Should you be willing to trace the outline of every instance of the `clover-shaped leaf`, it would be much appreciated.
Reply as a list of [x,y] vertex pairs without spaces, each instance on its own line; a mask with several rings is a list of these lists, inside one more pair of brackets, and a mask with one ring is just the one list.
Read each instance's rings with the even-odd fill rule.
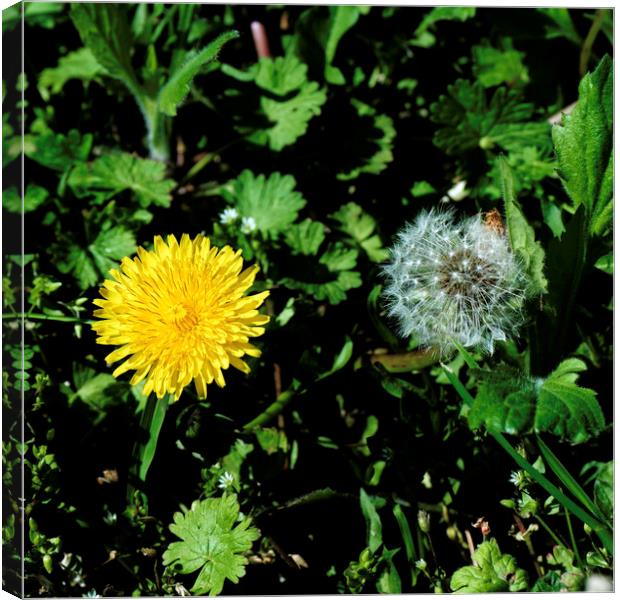
[[163,564],[182,574],[188,574],[201,569],[191,591],[196,595],[208,594],[214,596],[222,592],[226,578],[236,584],[245,573],[245,566],[248,562],[243,553],[248,551],[260,534],[256,528],[250,526],[250,518],[244,518],[236,525],[239,515],[239,505],[235,495],[227,495],[220,498],[210,498],[200,501],[194,501],[188,511],[174,513],[174,523],[170,525],[170,530],[182,540],[171,543],[163,555]]

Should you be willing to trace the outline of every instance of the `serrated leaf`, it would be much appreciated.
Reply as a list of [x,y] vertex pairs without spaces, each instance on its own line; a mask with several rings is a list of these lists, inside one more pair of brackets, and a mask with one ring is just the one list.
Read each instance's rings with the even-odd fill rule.
[[162,86],[158,95],[159,108],[164,113],[170,116],[176,115],[177,108],[183,101],[189,92],[190,84],[203,67],[215,60],[224,44],[240,36],[238,31],[234,30],[222,34],[201,50],[189,52],[185,60],[171,75],[166,83]]
[[124,257],[134,254],[137,246],[135,238],[132,232],[122,226],[116,226],[100,232],[93,244],[88,247],[99,270],[103,275],[107,275],[110,269],[117,267],[119,261]]
[[497,158],[501,179],[502,195],[504,200],[506,227],[513,252],[520,258],[531,282],[531,294],[544,294],[547,289],[547,282],[544,272],[545,253],[540,243],[536,241],[533,227],[528,223],[516,199],[512,173],[504,157]]
[[443,126],[433,136],[433,143],[450,155],[461,154],[479,147],[488,149],[496,145],[508,150],[527,145],[544,145],[549,142],[548,137],[550,126],[546,123],[525,122],[532,117],[534,108],[532,104],[522,102],[519,92],[502,87],[497,88],[489,101],[484,87],[478,82],[473,83],[463,80],[458,80],[448,87],[447,94],[441,96],[431,107],[431,120]]
[[450,586],[453,591],[460,594],[465,593],[513,592],[524,591],[528,586],[527,571],[517,567],[516,561],[512,555],[502,554],[495,539],[491,539],[480,544],[472,556],[475,566],[467,566],[456,571],[451,577]]
[[66,134],[47,132],[37,136],[28,136],[28,142],[25,146],[25,154],[29,158],[48,168],[59,171],[64,171],[75,163],[87,160],[92,146],[93,138],[92,134],[81,134],[77,129],[72,129]]
[[69,173],[68,184],[77,197],[92,197],[94,203],[102,203],[127,190],[131,191],[141,206],[146,208],[152,204],[165,207],[169,207],[171,198],[170,192],[176,185],[173,180],[165,178],[166,168],[162,162],[141,158],[121,151],[114,151],[100,157],[88,164],[79,164]]
[[393,159],[393,154],[392,150],[396,133],[393,121],[389,116],[382,114],[377,114],[373,108],[366,104],[355,99],[351,101],[360,116],[372,116],[374,128],[379,132],[379,135],[365,141],[370,143],[370,147],[374,148],[374,152],[368,156],[362,166],[353,169],[347,172],[339,173],[337,177],[341,180],[348,180],[358,178],[362,173],[376,174],[381,173]]
[[273,125],[250,138],[258,143],[266,144],[273,150],[278,151],[294,142],[306,132],[310,119],[321,112],[321,106],[326,102],[326,92],[315,82],[306,82],[295,96],[285,100],[277,100],[261,96],[260,107],[267,118]]
[[345,300],[347,290],[362,286],[361,275],[356,271],[352,271],[356,264],[358,254],[356,250],[344,247],[341,243],[330,245],[320,258],[316,267],[307,271],[303,280],[300,273],[296,278],[287,277],[282,279],[279,283],[291,289],[304,291],[318,300],[327,300],[332,304],[337,304]]
[[254,78],[256,85],[265,90],[279,96],[284,96],[291,92],[298,90],[307,82],[307,66],[303,63],[292,53],[288,53],[283,57],[262,57],[259,61]]
[[70,10],[71,18],[85,46],[89,48],[97,61],[107,71],[109,75],[122,81],[134,94],[139,95],[140,89],[131,62],[130,50],[133,46],[131,33],[127,18],[128,7],[122,4],[108,3],[73,3]]
[[567,192],[576,208],[581,205],[585,206],[590,232],[596,235],[600,235],[606,232],[610,226],[613,214],[613,61],[606,55],[601,61],[594,72],[586,74],[579,85],[579,100],[570,115],[565,115],[561,124],[553,127],[552,132],[553,142],[558,158],[560,174],[563,180]]
[[523,62],[525,54],[514,49],[510,38],[503,38],[500,50],[487,45],[481,45],[472,47],[473,65],[473,72],[478,81],[486,88],[495,86],[505,83],[511,86],[526,84],[529,80],[528,72]]
[[286,242],[291,248],[294,254],[299,253],[305,255],[316,255],[321,244],[325,237],[325,228],[323,224],[308,218],[298,224],[291,225],[287,230],[285,238]]
[[115,226],[105,230],[102,230],[92,244],[91,243],[86,251],[76,244],[71,244],[56,262],[58,269],[63,273],[72,273],[77,278],[81,288],[86,289],[98,283],[101,277],[107,276],[110,268],[116,267],[121,258],[134,254],[137,246],[133,233],[121,226]]
[[97,60],[89,48],[83,47],[60,58],[56,67],[44,69],[41,73],[38,80],[38,88],[41,95],[44,100],[48,100],[51,95],[58,94],[63,88],[67,81],[74,79],[80,79],[85,85],[107,72],[105,70]]
[[263,175],[255,175],[249,170],[244,170],[237,178],[228,184],[227,188],[222,191],[222,195],[237,209],[241,217],[250,217],[254,219],[257,228],[264,236],[275,238],[281,232],[285,230],[296,220],[299,210],[304,207],[306,203],[300,192],[295,190],[296,182],[294,177],[276,172],[270,174],[268,178]]
[[540,433],[550,433],[576,444],[584,442],[600,433],[605,425],[604,417],[593,390],[581,387],[576,384],[577,373],[584,370],[585,364],[577,359],[568,359],[560,364],[557,369],[544,380],[531,380],[506,367],[496,368],[494,372],[480,371],[478,391],[467,417],[471,429],[477,429],[482,426],[490,430],[511,434]]
[[188,511],[175,513],[169,529],[183,541],[172,542],[163,555],[163,564],[171,569],[183,574],[188,574],[200,569],[198,576],[191,590],[194,594],[215,596],[221,593],[226,579],[236,584],[245,573],[245,566],[249,560],[242,554],[251,549],[252,542],[260,536],[259,531],[252,526],[249,518],[243,518],[235,527],[239,514],[239,505],[235,495],[226,495],[220,498],[210,498],[200,501],[194,501]]
[[[28,184],[24,197],[23,208],[23,212],[26,213],[35,210],[45,202],[49,195],[46,189],[34,184]],[[2,190],[2,207],[12,213],[18,214],[22,214],[22,200],[15,186]]]
[[374,218],[367,213],[356,203],[350,202],[341,207],[341,208],[329,217],[339,222],[338,229],[350,236],[367,254],[370,259],[374,262],[381,262],[388,257],[388,251],[384,248],[381,240],[378,235],[372,235],[376,228],[376,222]]

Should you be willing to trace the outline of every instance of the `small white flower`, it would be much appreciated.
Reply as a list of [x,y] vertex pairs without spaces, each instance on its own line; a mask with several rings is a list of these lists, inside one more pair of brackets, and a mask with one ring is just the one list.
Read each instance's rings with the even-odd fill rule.
[[519,488],[522,483],[523,483],[523,472],[521,471],[512,471],[509,480],[512,484]]
[[521,263],[512,252],[506,236],[485,224],[479,215],[457,221],[453,209],[421,211],[416,219],[401,230],[391,251],[392,260],[384,269],[387,282],[384,294],[388,304],[389,314],[397,319],[402,337],[414,335],[422,346],[437,349],[444,357],[454,349],[454,340],[466,347],[474,347],[491,354],[495,343],[515,334],[522,321],[522,308],[526,295],[526,278]]
[[256,229],[256,220],[252,217],[243,217],[241,223],[241,233],[248,234],[252,232]]
[[221,212],[219,216],[219,220],[221,224],[230,224],[237,220],[239,216],[238,211],[234,208],[226,208]]
[[224,474],[223,475],[219,477],[218,482],[219,481],[218,487],[221,489],[227,489],[233,485],[234,481],[234,476],[228,472],[224,472]]
[[426,570],[427,566],[427,564],[425,560],[424,559],[420,559],[415,561],[415,565],[418,569],[423,571]]

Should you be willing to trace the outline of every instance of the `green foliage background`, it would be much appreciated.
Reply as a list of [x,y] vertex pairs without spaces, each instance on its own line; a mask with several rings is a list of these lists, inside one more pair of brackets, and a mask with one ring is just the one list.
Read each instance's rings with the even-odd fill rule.
[[[23,143],[26,189],[10,183],[3,190],[5,249],[3,280],[3,484],[3,586],[33,596],[331,593],[539,591],[581,590],[592,573],[610,574],[613,554],[612,372],[613,50],[611,10],[436,8],[48,3],[25,3],[26,73],[14,64],[4,68],[2,144],[5,181],[18,181]],[[231,244],[262,269],[254,288],[272,290],[265,310],[273,316],[249,375],[227,372],[227,386],[200,403],[188,387],[178,402],[152,416],[140,390],[112,377],[88,324],[98,288],[110,268],[158,235],[204,232],[217,245]],[[382,268],[395,233],[421,210],[447,202],[464,216],[499,209],[514,251],[526,266],[532,287],[527,326],[519,339],[503,342],[492,356],[472,356],[462,347],[442,366],[412,339],[399,339],[381,301]],[[20,7],[2,12],[5,43],[19,41]],[[251,31],[256,20],[264,26],[271,54],[258,59]],[[21,462],[24,466],[25,511],[20,510]],[[25,255],[16,236],[24,218]],[[19,553],[25,552],[25,578],[20,580]]]

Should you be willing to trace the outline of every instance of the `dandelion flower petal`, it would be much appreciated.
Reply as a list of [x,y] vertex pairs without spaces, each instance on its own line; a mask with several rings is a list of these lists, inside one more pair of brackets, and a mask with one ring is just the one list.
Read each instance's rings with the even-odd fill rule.
[[227,246],[220,249],[212,247],[208,238],[198,236],[192,240],[186,233],[178,240],[172,235],[155,237],[153,251],[138,248],[136,258],[124,257],[119,268],[110,270],[111,279],[105,281],[94,304],[99,308],[93,312],[100,320],[92,324],[99,344],[120,346],[105,357],[108,364],[122,361],[112,373],[116,377],[133,369],[132,385],[144,380],[144,394],[154,391],[159,399],[167,393],[178,399],[183,389],[193,381],[199,398],[206,398],[208,384],[225,385],[223,371],[232,366],[246,374],[250,367],[240,358],[245,355],[257,357],[261,352],[247,341],[262,334],[269,317],[257,311],[270,292],[266,291],[244,297],[259,271],[256,265],[243,269],[242,253]]

